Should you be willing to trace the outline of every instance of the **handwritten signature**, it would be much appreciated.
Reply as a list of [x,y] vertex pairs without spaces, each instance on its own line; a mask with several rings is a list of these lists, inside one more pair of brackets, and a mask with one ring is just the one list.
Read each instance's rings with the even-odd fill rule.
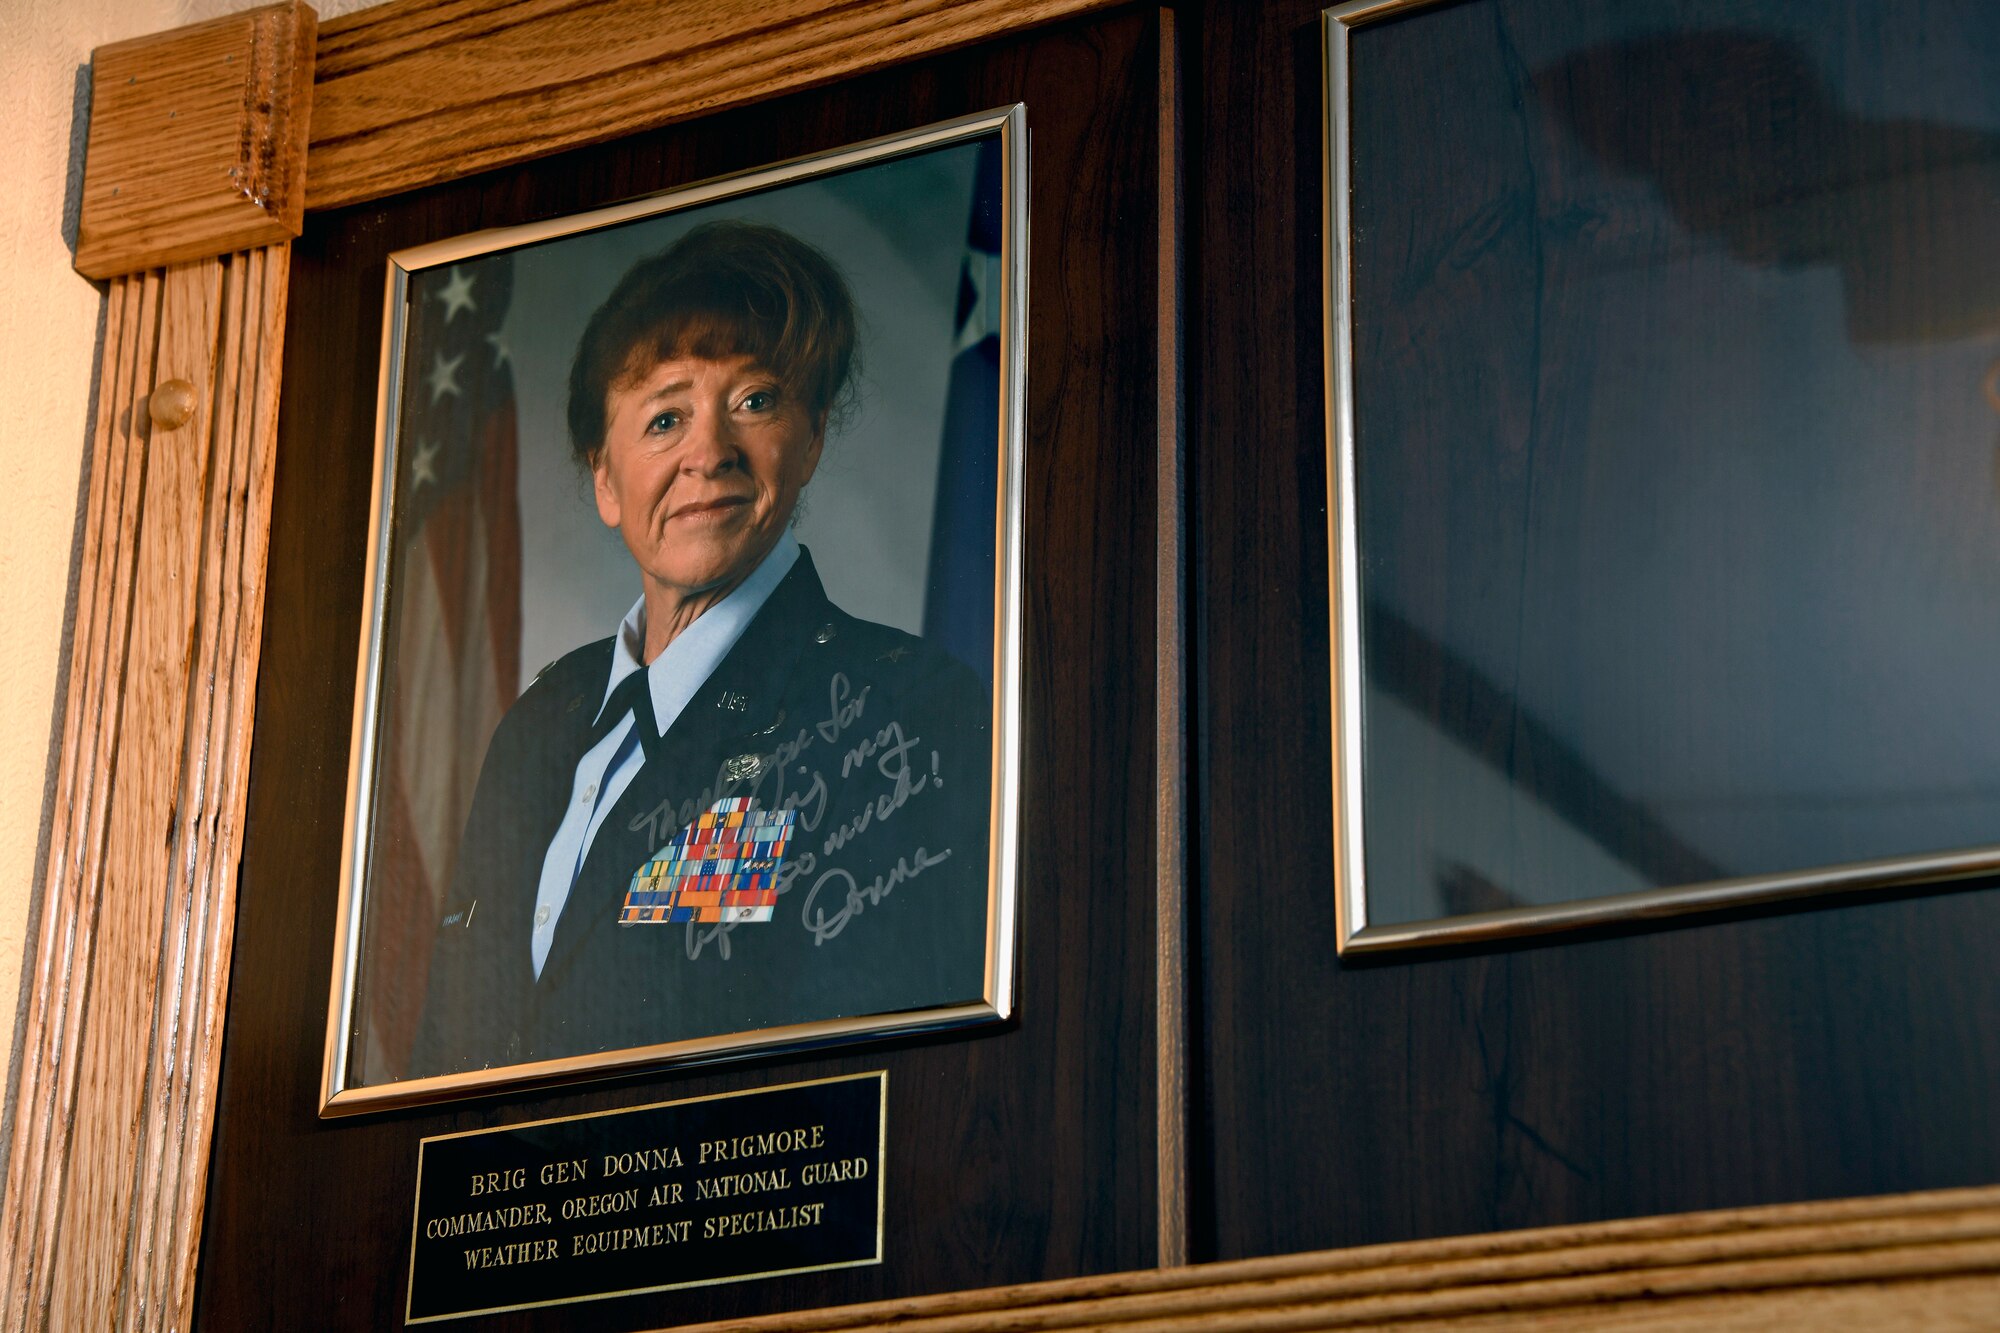
[[[852,819],[835,827],[824,840],[823,849],[829,855],[839,850],[875,822],[887,821],[913,797],[931,785],[930,775],[915,774],[909,760],[909,751],[919,743],[919,737],[904,738],[901,721],[891,721],[879,732],[872,742],[863,742],[870,755],[879,752],[876,769],[893,783],[892,791],[865,803]],[[842,774],[848,776],[855,756],[865,748],[857,745],[843,761]]]
[[830,713],[827,718],[816,723],[816,729],[829,744],[837,743],[844,730],[851,726],[863,713],[867,697],[873,687],[864,687],[859,694],[849,698],[853,688],[844,673],[837,673],[831,678],[829,692]]
[[[777,743],[748,778],[732,777],[727,760],[704,791],[677,804],[668,799],[630,821],[632,831],[644,830],[651,844],[658,846],[721,798],[748,793],[765,809],[798,811],[799,834],[819,832],[834,792],[825,772],[800,758],[821,744],[840,754],[839,779],[849,781],[872,765],[888,788],[863,797],[858,811],[835,824],[822,838],[818,853],[798,846],[784,860],[773,887],[781,898],[803,879],[818,872],[802,908],[801,923],[817,945],[837,937],[854,917],[884,901],[896,888],[951,857],[951,848],[934,854],[920,846],[864,886],[851,871],[834,865],[821,872],[822,857],[832,859],[872,827],[887,823],[915,797],[942,786],[938,752],[930,751],[930,773],[918,772],[911,757],[923,740],[906,733],[901,719],[890,720],[861,733],[872,686],[855,691],[846,674],[837,672],[828,682],[827,715]],[[711,950],[720,961],[732,958],[731,935],[742,922],[686,923],[683,949],[690,962]],[[830,887],[844,899],[831,914],[817,903],[821,890]]]
[[[924,871],[949,859],[952,853],[949,847],[934,856],[920,846],[907,856],[899,858],[893,868],[861,887],[852,873],[837,866],[820,875],[809,892],[802,909],[802,922],[817,946],[839,935],[852,919],[890,895],[897,886],[915,879]],[[823,910],[815,914],[816,900],[821,889],[838,879],[846,884],[844,905],[829,917]]]
[[[823,773],[796,762],[814,743],[813,731],[833,745],[862,717],[872,686],[864,686],[857,695],[845,673],[835,673],[828,682],[828,717],[815,723],[811,731],[803,727],[792,737],[779,743],[769,754],[761,754],[755,777],[743,778],[733,774],[728,759],[719,765],[714,779],[697,794],[676,804],[669,796],[652,808],[635,815],[627,825],[632,832],[644,831],[649,845],[659,846],[720,799],[744,793],[744,788],[767,809],[800,811],[800,824],[808,831],[816,830],[824,814],[829,794]],[[798,774],[810,774],[811,781],[789,791],[785,775],[795,767]],[[772,789],[767,795],[762,790],[768,779]]]
[[[707,945],[715,944],[719,960],[728,961],[731,957],[730,935],[740,923],[731,920],[707,925],[694,922],[687,922],[684,945],[686,956],[690,961],[699,959]],[[801,877],[813,872],[818,862],[812,852],[806,851],[786,860],[779,869],[774,886],[776,896],[783,897]]]

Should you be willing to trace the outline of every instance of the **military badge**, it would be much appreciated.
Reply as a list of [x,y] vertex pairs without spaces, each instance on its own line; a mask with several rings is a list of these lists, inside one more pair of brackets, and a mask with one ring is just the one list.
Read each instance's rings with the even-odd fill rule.
[[777,895],[777,878],[798,812],[755,810],[746,796],[720,799],[652,856],[634,874],[619,916],[619,925],[689,922],[762,922],[771,920]]

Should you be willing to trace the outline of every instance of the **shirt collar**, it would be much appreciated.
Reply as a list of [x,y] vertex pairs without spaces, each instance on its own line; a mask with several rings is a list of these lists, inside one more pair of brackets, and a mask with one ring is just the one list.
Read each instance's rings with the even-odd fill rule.
[[656,721],[663,736],[739,639],[770,596],[798,560],[801,548],[788,527],[768,554],[738,587],[684,629],[648,667],[641,663],[646,625],[643,594],[623,619],[614,638],[613,656],[599,718],[616,687],[633,672],[645,668]]

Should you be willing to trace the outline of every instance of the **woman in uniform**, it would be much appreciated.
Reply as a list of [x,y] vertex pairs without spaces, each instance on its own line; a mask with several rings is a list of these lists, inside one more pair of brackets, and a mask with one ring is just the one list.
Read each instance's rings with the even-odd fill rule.
[[633,267],[588,323],[570,370],[568,425],[602,522],[617,531],[638,569],[643,592],[612,636],[574,651],[546,669],[502,720],[485,758],[433,952],[426,1004],[410,1074],[435,1075],[973,1001],[985,992],[990,703],[973,672],[914,636],[849,616],[832,603],[790,525],[821,458],[828,424],[850,393],[857,333],[853,301],[837,269],[814,248],[775,227],[718,221]]

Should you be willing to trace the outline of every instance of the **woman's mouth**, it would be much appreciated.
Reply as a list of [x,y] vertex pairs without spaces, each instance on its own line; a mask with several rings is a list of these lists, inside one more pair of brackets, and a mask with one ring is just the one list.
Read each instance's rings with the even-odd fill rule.
[[668,516],[669,522],[682,519],[701,520],[712,520],[748,505],[749,501],[744,497],[719,497],[689,502],[672,510]]

